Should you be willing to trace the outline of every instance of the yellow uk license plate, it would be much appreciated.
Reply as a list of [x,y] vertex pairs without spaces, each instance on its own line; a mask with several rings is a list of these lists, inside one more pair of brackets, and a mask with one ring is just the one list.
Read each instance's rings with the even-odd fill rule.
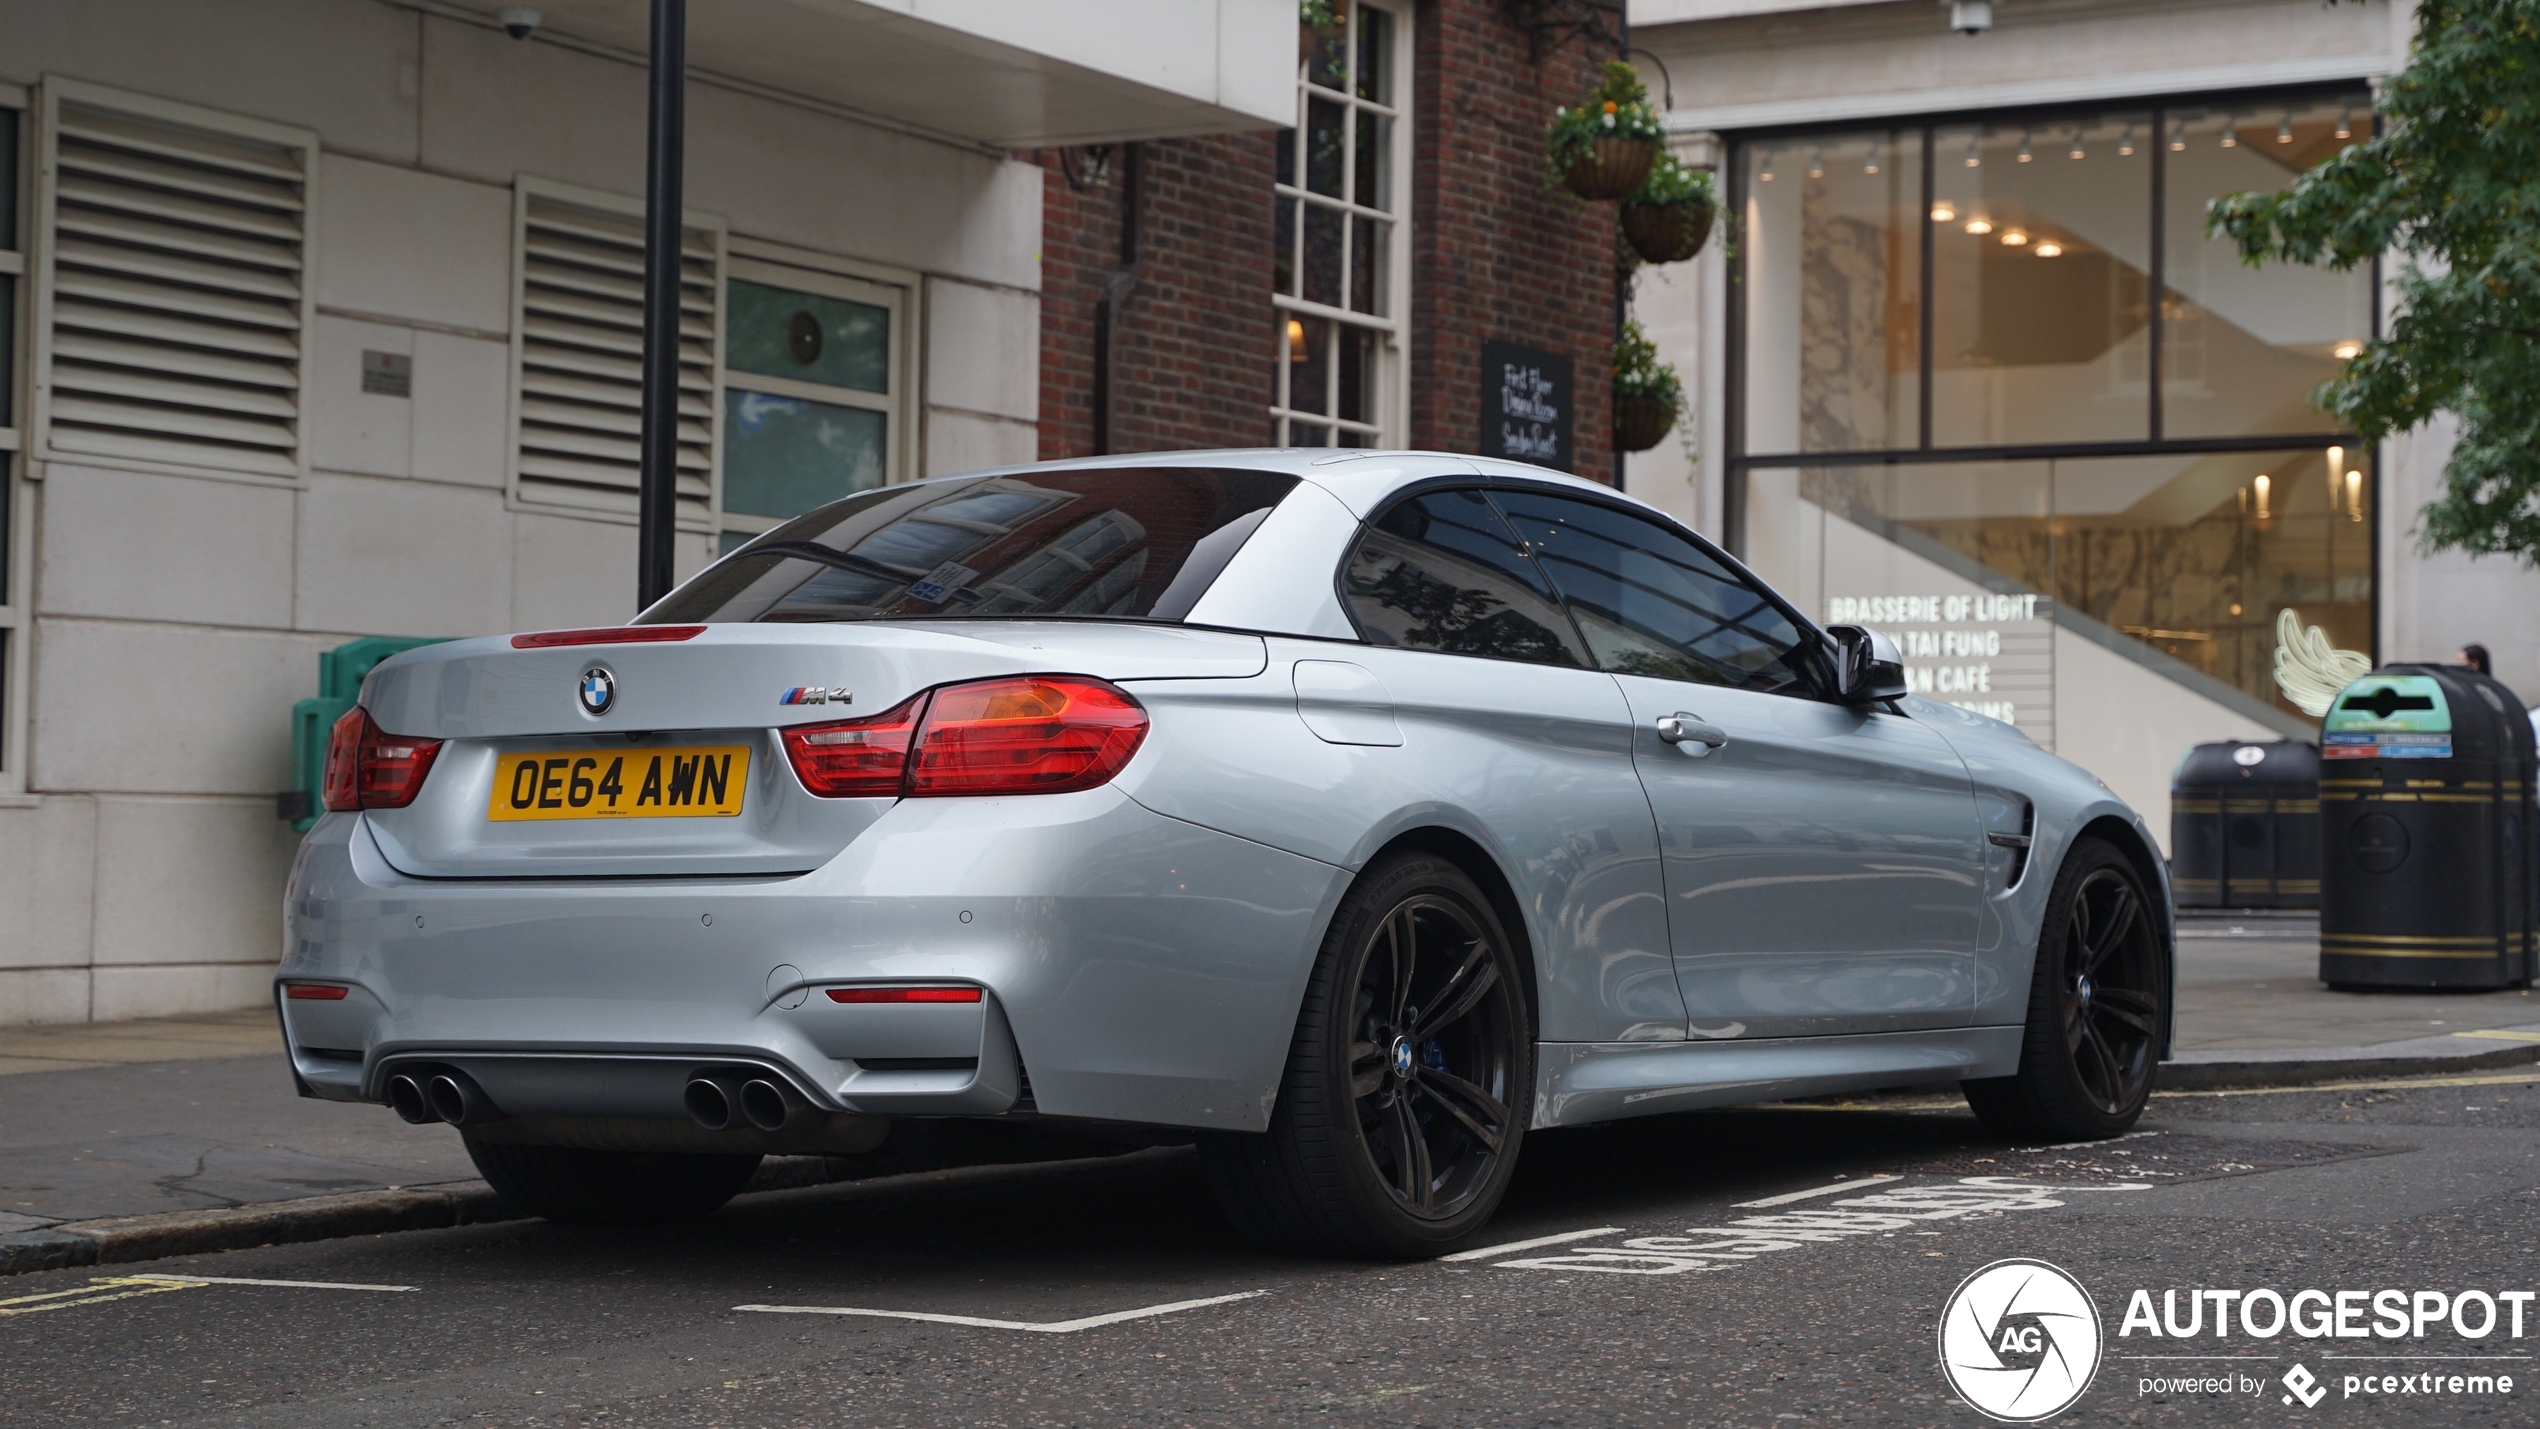
[[746,745],[597,751],[529,752],[500,755],[487,815],[495,822],[562,819],[736,816],[741,810],[751,754]]

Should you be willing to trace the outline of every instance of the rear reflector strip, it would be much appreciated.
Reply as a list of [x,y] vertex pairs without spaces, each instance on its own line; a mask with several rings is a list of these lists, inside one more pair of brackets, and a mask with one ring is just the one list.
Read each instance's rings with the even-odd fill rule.
[[290,1000],[341,1000],[348,996],[349,988],[342,985],[302,984],[286,984],[285,996]]
[[977,1003],[982,1001],[982,990],[975,987],[845,987],[827,989],[827,996],[835,1003]]
[[705,631],[705,625],[650,625],[560,630],[520,634],[511,637],[512,647],[522,649],[611,644],[676,642],[691,639]]

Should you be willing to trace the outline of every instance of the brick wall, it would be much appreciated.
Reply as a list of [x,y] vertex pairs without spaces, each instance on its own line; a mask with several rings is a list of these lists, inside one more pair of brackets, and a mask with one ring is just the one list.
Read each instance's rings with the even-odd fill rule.
[[1614,205],[1586,203],[1544,186],[1543,132],[1555,107],[1577,102],[1595,82],[1602,59],[1576,37],[1533,60],[1529,37],[1503,0],[1430,0],[1419,7],[1415,67],[1411,443],[1417,448],[1474,451],[1481,421],[1480,343],[1494,337],[1573,357],[1575,364],[1574,473],[1601,481],[1611,479],[1610,369],[1614,316]]
[[[1584,203],[1545,188],[1541,135],[1553,108],[1584,95],[1601,59],[1574,38],[1536,58],[1505,0],[1423,0],[1416,17],[1410,444],[1418,448],[1472,452],[1479,442],[1481,341],[1495,337],[1573,357],[1577,387],[1573,471],[1601,480],[1611,476],[1609,378],[1613,317],[1613,205]],[[1264,444],[1274,365],[1270,310],[1274,136],[1264,133],[1139,144],[1140,273],[1119,311],[1111,450],[1125,452]],[[1125,162],[1118,149],[1100,183],[1080,192],[1067,181],[1057,151],[1045,151],[1040,452],[1044,459],[1094,454],[1098,301],[1120,267]]]
[[[1271,336],[1273,134],[1263,133],[1137,144],[1138,263],[1116,316],[1111,451],[1130,452],[1265,444],[1272,391]],[[1081,191],[1070,185],[1055,150],[1045,153],[1040,454],[1045,460],[1096,452],[1096,326],[1100,298],[1122,267],[1123,198],[1131,179],[1126,149],[1116,148],[1101,182]],[[1080,178],[1086,170],[1081,150],[1075,157]]]

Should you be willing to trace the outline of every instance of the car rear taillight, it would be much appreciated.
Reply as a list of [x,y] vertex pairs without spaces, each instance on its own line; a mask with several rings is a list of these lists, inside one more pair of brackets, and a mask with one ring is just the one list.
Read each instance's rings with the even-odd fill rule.
[[322,783],[322,804],[331,811],[406,807],[416,797],[443,741],[392,736],[381,731],[365,709],[356,705],[336,722],[331,731]]
[[827,989],[827,995],[832,1002],[851,1004],[977,1003],[982,1001],[982,990],[976,987],[937,986],[933,987],[844,987]]
[[1112,778],[1136,752],[1149,726],[1145,712],[1128,694],[1101,680],[1074,676],[1025,676],[973,682],[937,690],[922,723],[907,790],[911,796],[988,795],[1070,792],[1099,786]]
[[705,631],[705,625],[644,625],[561,630],[519,634],[510,637],[513,648],[524,649],[610,644],[675,642],[689,640]]
[[1128,694],[1101,680],[1078,676],[1004,677],[942,687],[867,719],[786,729],[782,736],[789,759],[807,791],[825,797],[996,795],[1068,792],[1096,787],[1112,779],[1136,752],[1149,725],[1145,712]]
[[349,988],[343,985],[327,984],[293,983],[285,985],[285,997],[290,1000],[343,1000],[348,996]]
[[822,797],[898,797],[905,789],[907,756],[929,699],[923,693],[882,714],[858,720],[792,728],[782,731],[783,745],[800,781],[809,792]]

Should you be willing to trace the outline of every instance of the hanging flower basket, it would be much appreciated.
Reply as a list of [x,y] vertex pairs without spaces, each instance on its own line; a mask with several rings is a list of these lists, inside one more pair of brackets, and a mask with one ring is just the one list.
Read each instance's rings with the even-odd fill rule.
[[1709,174],[1686,166],[1672,154],[1660,154],[1642,187],[1625,201],[1619,212],[1621,233],[1640,261],[1653,264],[1673,263],[1694,257],[1706,240],[1717,213]]
[[1663,264],[1686,260],[1698,253],[1707,239],[1716,211],[1707,198],[1659,203],[1635,201],[1625,203],[1620,210],[1621,227],[1634,252],[1646,263]]
[[1648,104],[1646,91],[1631,66],[1616,60],[1605,65],[1603,82],[1579,105],[1556,110],[1546,134],[1546,152],[1551,178],[1580,198],[1602,201],[1627,200],[1640,190],[1660,157],[1664,133],[1655,110]]
[[1596,138],[1576,152],[1562,174],[1563,185],[1578,197],[1596,201],[1609,201],[1629,198],[1643,186],[1658,156],[1660,147],[1655,141],[1632,138]]
[[1676,400],[1651,396],[1618,394],[1614,400],[1615,445],[1624,452],[1639,452],[1655,448],[1673,428],[1676,415]]
[[1636,320],[1626,320],[1616,340],[1613,374],[1613,403],[1614,445],[1624,452],[1646,451],[1656,446],[1673,427],[1684,404],[1682,381],[1672,366],[1660,360],[1655,344],[1650,341]]

